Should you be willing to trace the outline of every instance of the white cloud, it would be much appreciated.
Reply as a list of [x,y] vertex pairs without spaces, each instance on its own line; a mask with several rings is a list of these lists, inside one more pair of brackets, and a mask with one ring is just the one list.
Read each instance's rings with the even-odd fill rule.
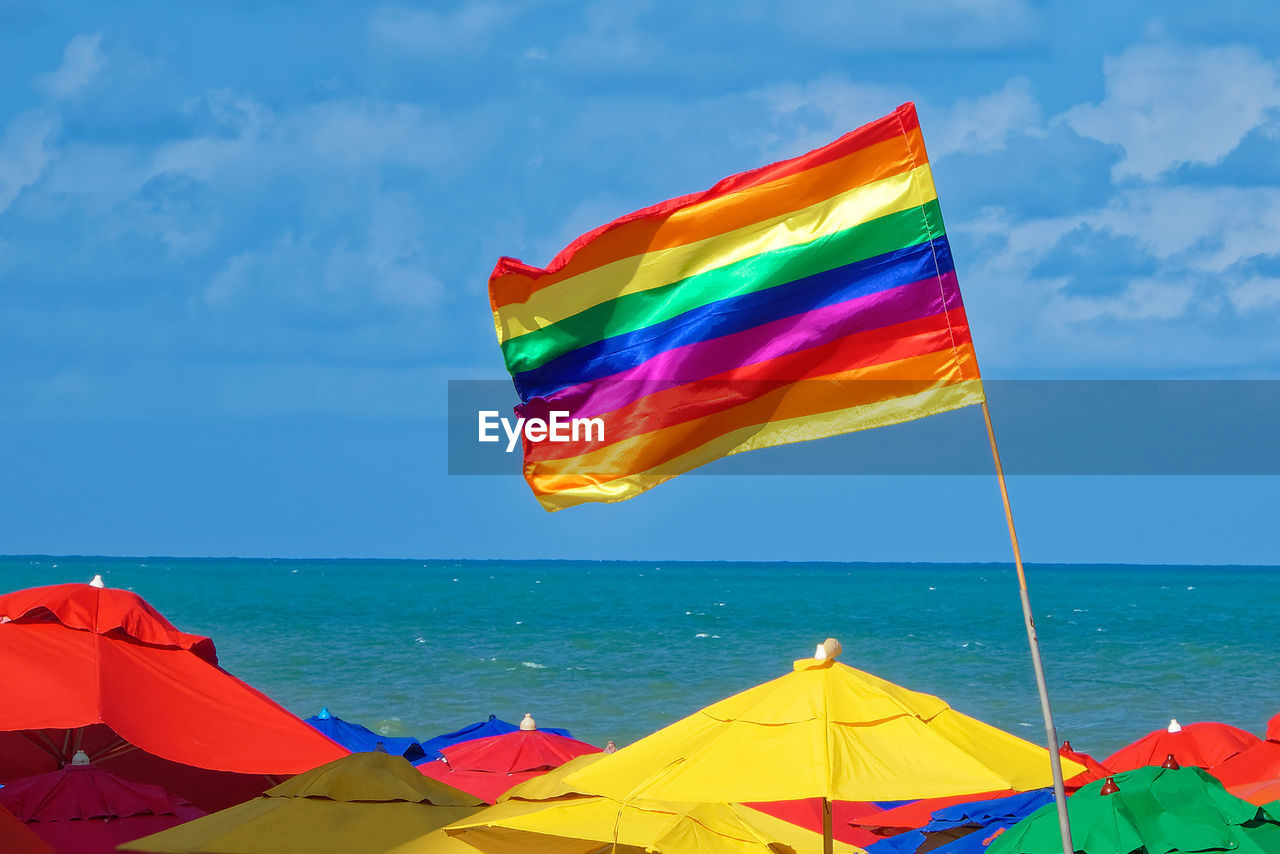
[[14,118],[6,127],[3,135],[0,139],[0,211],[5,211],[24,188],[34,184],[40,177],[53,156],[51,146],[59,126],[57,119],[43,111],[29,111]]
[[376,41],[405,51],[426,54],[428,59],[443,55],[452,55],[477,48],[488,40],[491,35],[513,15],[514,8],[496,3],[472,0],[461,4],[453,13],[443,13],[428,9],[414,9],[398,6],[384,6],[375,11],[370,23],[371,31]]
[[1228,294],[1229,301],[1238,312],[1244,313],[1280,307],[1280,278],[1255,276],[1248,279],[1229,289]]
[[71,39],[64,50],[62,63],[56,70],[42,75],[37,80],[37,86],[51,96],[58,99],[71,97],[87,87],[106,64],[99,51],[102,34],[80,34]]
[[211,308],[230,308],[247,298],[253,305],[274,304],[284,309],[330,316],[344,316],[353,324],[361,319],[351,313],[370,299],[376,304],[420,310],[434,305],[440,295],[440,285],[427,268],[426,221],[406,197],[382,196],[374,202],[362,233],[327,240],[317,235],[299,236],[286,231],[267,248],[235,255],[214,275],[202,293],[204,303]]
[[905,87],[889,87],[854,82],[843,76],[828,75],[806,83],[789,83],[773,85],[758,91],[755,96],[763,101],[773,118],[775,133],[762,141],[767,156],[778,157],[794,156],[826,144],[875,118],[889,113],[902,103],[911,99],[911,92]]
[[620,3],[615,0],[594,0],[584,6],[583,19],[555,49],[554,53],[557,60],[580,68],[617,69],[660,65],[664,60],[663,41],[653,35],[659,31],[640,20],[650,11],[653,4],[645,0],[636,0]]
[[859,83],[842,76],[829,75],[807,83],[778,84],[756,92],[773,115],[778,134],[767,142],[767,152],[779,156],[793,155],[827,143],[914,98],[917,102],[931,159],[957,153],[982,153],[1003,150],[1014,133],[1039,132],[1041,110],[1026,78],[1012,78],[995,92],[957,100],[947,107],[935,106],[919,100],[911,88]]
[[1039,127],[1041,116],[1040,106],[1033,94],[1030,82],[1025,77],[1008,80],[1001,89],[987,95],[959,99],[947,108],[928,110],[927,135],[930,155],[939,157],[952,153],[985,153],[1004,149],[1011,135],[1015,133],[1033,131]]
[[1280,187],[1167,186],[1135,188],[1119,191],[1105,208],[1085,214],[1080,222],[1118,236],[1132,238],[1144,251],[1161,260],[1173,259],[1190,269],[1210,273],[1222,273],[1240,262],[1265,256],[1280,255]]
[[1248,133],[1266,122],[1268,113],[1280,107],[1280,78],[1276,64],[1260,55],[1255,49],[1238,45],[1208,48],[1161,43],[1136,45],[1105,61],[1105,97],[1099,104],[1075,106],[1061,118],[1082,136],[1121,147],[1125,156],[1113,169],[1113,177],[1151,179],[1183,164],[1214,165],[1236,148]]
[[1038,38],[1042,29],[1042,16],[1028,0],[915,0],[908,11],[898,4],[852,3],[832,3],[825,0],[806,0],[778,5],[778,25],[826,47],[864,52],[877,49],[898,51],[985,50],[1023,44]]
[[1195,291],[1192,282],[1163,279],[1137,279],[1129,282],[1120,294],[1100,296],[1073,294],[1058,292],[1051,296],[1044,310],[1044,316],[1056,324],[1069,325],[1092,322],[1104,318],[1123,321],[1172,320],[1182,316],[1191,304]]
[[[62,125],[55,104],[21,113],[8,122],[0,136],[0,212],[6,210],[22,190],[39,180],[55,156],[54,143]],[[72,96],[86,87],[104,64],[98,52],[101,35],[77,35],[65,46],[62,64],[56,70],[36,76],[36,85],[56,100]]]
[[285,174],[319,167],[348,170],[389,164],[427,170],[445,165],[452,149],[451,130],[439,116],[421,105],[360,99],[328,100],[279,114],[245,97],[219,92],[208,96],[207,111],[219,126],[218,131],[199,134],[162,145],[152,155],[151,175],[177,171],[207,182],[215,176],[239,181],[255,179],[262,174]]

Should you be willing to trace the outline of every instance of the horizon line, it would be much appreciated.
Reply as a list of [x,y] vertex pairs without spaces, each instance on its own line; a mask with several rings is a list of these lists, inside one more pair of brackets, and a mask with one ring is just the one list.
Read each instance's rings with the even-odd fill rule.
[[[839,566],[993,566],[1013,568],[1013,560],[967,560],[947,561],[925,560],[848,560],[803,559],[760,560],[665,558],[552,558],[528,557],[520,558],[434,557],[300,557],[217,555],[114,555],[29,553],[25,554],[0,554],[0,561],[24,559],[80,560],[217,561],[270,562],[329,562],[474,563],[519,563],[719,564],[780,565],[811,564]],[[1026,566],[1060,567],[1215,568],[1280,569],[1280,564],[1256,563],[1159,563],[1094,561],[1080,562],[1048,561],[1024,561]]]

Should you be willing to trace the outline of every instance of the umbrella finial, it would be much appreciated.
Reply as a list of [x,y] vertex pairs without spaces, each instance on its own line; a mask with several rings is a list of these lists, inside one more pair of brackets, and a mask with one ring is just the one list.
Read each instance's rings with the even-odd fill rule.
[[532,731],[537,729],[536,723],[531,714],[526,713],[519,726],[520,731]]
[[1160,767],[1163,769],[1172,770],[1179,770],[1181,767],[1173,753],[1169,753]]
[[1167,729],[1168,733],[1176,733],[1182,731],[1182,727],[1179,723],[1176,718],[1172,718],[1170,722]]
[[818,660],[834,660],[842,651],[842,647],[839,641],[834,638],[829,638],[821,644],[816,647],[814,658]]
[[1065,751],[1074,752],[1074,750],[1069,740],[1064,740],[1061,750]]
[[383,753],[385,754],[389,752],[386,747],[383,741],[379,740],[375,744],[373,752]]
[[1120,791],[1120,790],[1113,777],[1107,776],[1100,792],[1101,795],[1111,795]]
[[331,713],[327,706],[322,706],[321,710],[316,717],[320,720],[327,720],[332,718]]
[[102,574],[95,574],[89,584],[89,586],[100,589],[105,588],[105,584],[101,575]]
[[86,766],[90,764],[90,759],[87,753],[83,750],[77,750],[70,761],[73,766]]

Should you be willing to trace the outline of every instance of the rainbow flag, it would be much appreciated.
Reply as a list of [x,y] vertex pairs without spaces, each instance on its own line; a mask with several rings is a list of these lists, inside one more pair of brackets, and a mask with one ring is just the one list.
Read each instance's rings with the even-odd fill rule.
[[515,413],[537,429],[522,432],[525,476],[540,503],[550,511],[585,502],[626,500],[664,481],[728,454],[907,421],[984,401],[983,389],[914,104],[904,104],[894,112],[802,156],[726,178],[705,192],[672,199],[620,218],[576,239],[544,269],[502,257],[489,280],[490,299],[503,357],[522,401]]

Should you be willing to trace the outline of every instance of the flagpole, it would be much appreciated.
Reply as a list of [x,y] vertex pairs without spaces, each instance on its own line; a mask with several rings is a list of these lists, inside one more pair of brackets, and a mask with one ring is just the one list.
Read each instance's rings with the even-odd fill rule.
[[830,798],[824,797],[822,801],[823,837],[823,854],[833,854],[833,823],[832,804]]
[[1074,854],[1060,755],[1058,751],[1058,738],[1052,714],[1039,646],[1019,544],[1014,523],[1006,484],[987,402],[984,397],[981,406],[989,440],[1012,548],[1020,594],[1022,608],[1048,741],[1050,762],[1064,854]]

